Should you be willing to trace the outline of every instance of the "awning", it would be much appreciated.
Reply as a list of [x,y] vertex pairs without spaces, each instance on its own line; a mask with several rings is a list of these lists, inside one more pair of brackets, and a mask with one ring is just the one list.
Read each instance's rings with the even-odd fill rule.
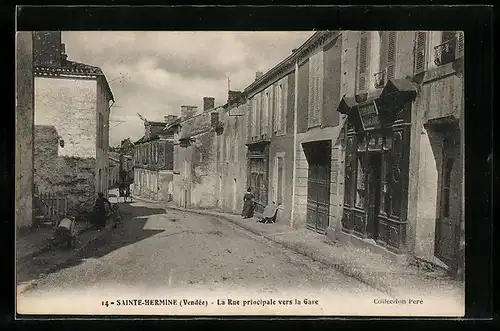
[[319,141],[333,140],[334,142],[338,139],[340,132],[345,124],[346,118],[341,118],[339,125],[332,127],[318,128],[312,129],[298,135],[298,143],[307,143]]

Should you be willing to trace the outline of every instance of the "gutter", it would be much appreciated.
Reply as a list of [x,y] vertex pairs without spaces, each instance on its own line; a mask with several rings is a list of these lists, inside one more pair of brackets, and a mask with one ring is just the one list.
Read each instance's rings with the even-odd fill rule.
[[295,75],[294,98],[294,120],[293,143],[293,162],[292,185],[292,204],[290,226],[293,227],[294,223],[295,198],[296,178],[296,172],[297,164],[296,166],[297,156],[297,131],[298,123],[297,125],[298,103],[298,77],[299,73],[298,68],[298,63],[299,59],[297,57],[295,64]]

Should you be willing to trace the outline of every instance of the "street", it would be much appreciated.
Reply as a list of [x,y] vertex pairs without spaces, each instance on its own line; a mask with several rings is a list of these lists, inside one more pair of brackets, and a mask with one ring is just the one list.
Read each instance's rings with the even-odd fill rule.
[[347,293],[351,296],[360,295],[381,294],[366,285],[352,278],[347,277],[329,267],[239,228],[231,223],[210,217],[159,208],[159,205],[135,201],[129,204],[120,203],[120,207],[124,220],[122,226],[112,230],[68,262],[57,271],[37,280],[37,285],[20,295],[55,293],[59,291],[101,289],[121,287],[148,289],[155,289],[167,287],[172,289],[199,288],[212,290],[219,289],[257,289],[263,292],[278,292],[293,289],[329,291],[336,294]]

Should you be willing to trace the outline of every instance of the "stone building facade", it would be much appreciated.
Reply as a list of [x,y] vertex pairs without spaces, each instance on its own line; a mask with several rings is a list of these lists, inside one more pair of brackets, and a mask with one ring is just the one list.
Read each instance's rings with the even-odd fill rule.
[[463,211],[464,207],[463,138],[464,102],[463,79],[463,34],[459,32],[421,31],[365,31],[361,32],[350,32],[349,36],[355,45],[356,55],[348,60],[355,69],[355,85],[349,87],[337,110],[347,116],[343,145],[345,149],[344,179],[345,183],[341,228],[338,239],[366,246],[396,256],[415,256],[448,267],[451,273],[460,276],[464,268],[463,254],[464,230]]
[[16,185],[16,225],[19,229],[32,226],[33,213],[33,179],[34,139],[34,86],[33,63],[33,36],[31,32],[16,32],[16,110],[15,117],[16,121],[15,136],[15,143],[16,163],[15,167]]
[[264,74],[256,73],[255,81],[244,90],[245,96],[248,101],[249,113],[248,117],[249,121],[246,144],[248,148],[246,165],[247,171],[247,184],[256,197],[256,212],[260,214],[269,203],[274,203],[278,209],[275,221],[290,225],[292,210],[293,159],[295,90],[295,80],[294,63],[288,58]]
[[35,151],[34,155],[35,173],[35,182],[40,192],[48,191],[64,194],[68,200],[68,213],[73,214],[91,209],[93,201],[98,191],[103,192],[107,197],[108,181],[109,120],[111,106],[114,98],[104,74],[100,68],[68,60],[64,45],[61,41],[61,32],[34,32],[35,76]]
[[[174,202],[179,206],[195,208],[215,208],[232,213],[241,213],[242,200],[246,187],[246,165],[245,161],[246,148],[244,144],[247,132],[246,119],[248,114],[246,102],[241,97],[235,102],[228,96],[228,102],[220,107],[216,107],[214,98],[204,97],[203,102],[203,110],[200,114],[196,112],[197,107],[182,107],[180,120],[171,126],[177,131],[175,135],[174,164]],[[232,90],[229,95],[235,94]]]
[[[171,201],[173,189],[173,132],[165,129],[168,124],[177,118],[167,117],[164,122],[144,121],[145,134],[141,139],[134,143],[133,155],[133,184],[132,195],[158,201]],[[121,160],[122,170],[129,171],[126,167],[127,166],[125,150]]]

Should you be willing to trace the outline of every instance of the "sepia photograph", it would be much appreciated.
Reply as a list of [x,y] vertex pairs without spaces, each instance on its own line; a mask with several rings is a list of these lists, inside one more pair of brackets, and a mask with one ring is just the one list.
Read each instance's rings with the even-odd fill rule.
[[16,310],[19,315],[290,316],[390,316],[461,317],[465,315],[464,74],[464,33],[460,31],[379,31],[323,30],[319,31],[17,31],[16,36],[15,213],[16,275]]

